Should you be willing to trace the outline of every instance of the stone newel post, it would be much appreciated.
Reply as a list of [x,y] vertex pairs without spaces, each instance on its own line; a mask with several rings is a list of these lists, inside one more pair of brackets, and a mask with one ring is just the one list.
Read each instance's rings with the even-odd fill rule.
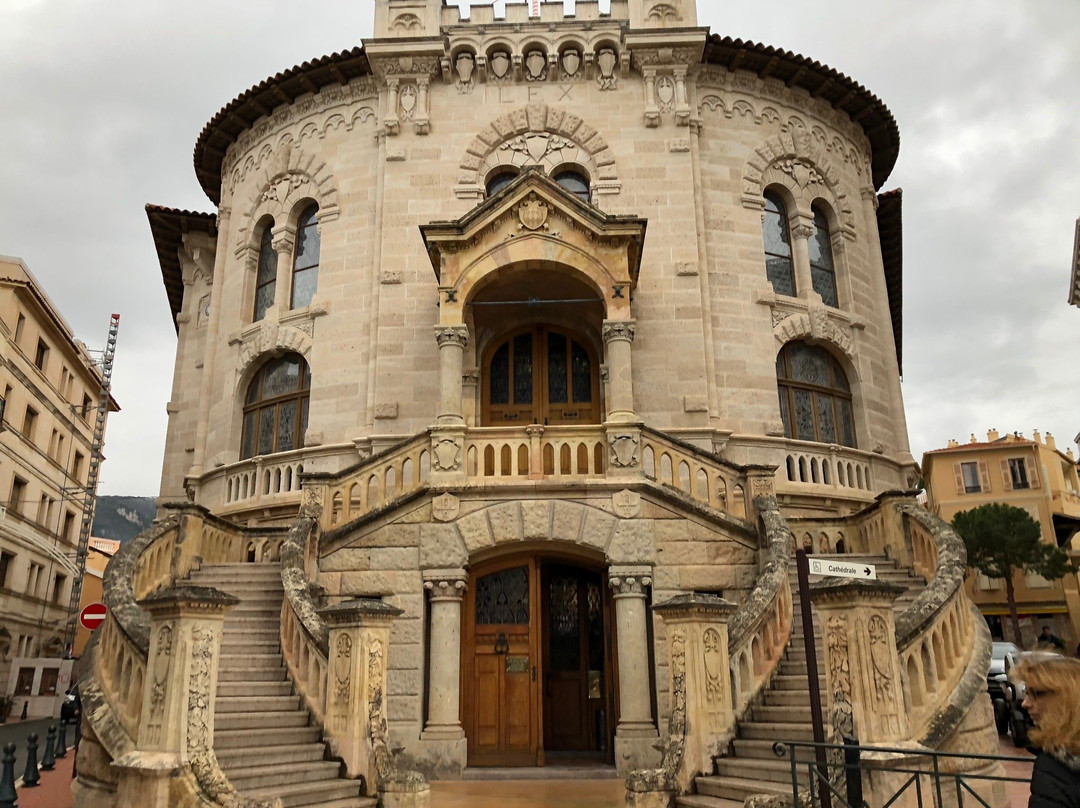
[[862,745],[889,745],[907,739],[909,732],[908,716],[904,706],[901,670],[896,644],[893,602],[904,590],[899,586],[881,581],[833,579],[811,586],[811,596],[819,617],[824,639],[826,682],[826,723],[836,732],[857,738]]
[[214,710],[221,629],[226,612],[240,601],[236,598],[211,587],[179,586],[164,590],[138,602],[151,616],[151,637],[143,690],[143,703],[135,751],[118,758],[113,764],[119,771],[116,808],[170,808],[169,780],[188,765],[205,791],[223,795],[233,790],[220,771],[213,750]]
[[380,786],[376,747],[381,743],[385,748],[385,700],[387,661],[391,622],[403,612],[378,599],[355,599],[334,605],[320,611],[329,629],[326,721],[332,749],[343,759],[348,777],[363,777],[370,795]]
[[667,628],[672,713],[683,710],[682,720],[670,722],[674,733],[681,722],[684,740],[672,736],[668,744],[684,743],[681,764],[676,771],[667,773],[678,786],[677,793],[688,793],[694,777],[712,771],[714,757],[723,750],[731,736],[734,725],[728,643],[728,621],[737,607],[719,596],[704,594],[688,594],[679,596],[653,607],[653,611],[660,615]]
[[459,741],[465,737],[460,718],[461,610],[468,574],[462,569],[424,570],[424,585],[430,595],[430,654],[428,688],[429,716],[421,737],[426,741]]
[[619,711],[615,737],[616,766],[620,774],[625,775],[630,771],[655,765],[660,757],[653,747],[658,735],[652,716],[647,631],[646,589],[651,585],[651,567],[620,567],[612,566],[609,570],[609,580],[614,593],[619,679]]

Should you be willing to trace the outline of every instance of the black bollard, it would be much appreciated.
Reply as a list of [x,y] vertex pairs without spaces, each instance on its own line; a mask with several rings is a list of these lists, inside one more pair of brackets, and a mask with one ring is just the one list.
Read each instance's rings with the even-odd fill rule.
[[61,719],[56,745],[55,757],[59,759],[65,758],[67,754],[66,740],[67,722],[65,719]]
[[35,732],[28,735],[27,744],[27,758],[26,765],[23,777],[23,787],[34,787],[39,785],[40,777],[38,767],[37,753],[38,745],[38,736]]
[[40,769],[44,771],[52,771],[55,767],[55,746],[56,726],[49,726],[47,730],[47,735],[45,749],[40,764]]
[[17,796],[14,785],[15,778],[14,773],[16,744],[10,743],[5,745],[3,749],[2,768],[0,772],[0,808],[17,808]]

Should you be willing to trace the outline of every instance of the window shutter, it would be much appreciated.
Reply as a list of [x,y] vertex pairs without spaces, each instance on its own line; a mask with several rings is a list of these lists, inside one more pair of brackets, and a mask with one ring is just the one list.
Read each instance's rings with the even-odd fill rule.
[[957,494],[964,494],[966,491],[966,487],[964,481],[962,469],[960,463],[956,463],[954,466],[955,482]]
[[1013,489],[1011,474],[1010,464],[1008,459],[1001,459],[1001,467],[1004,490],[1009,491]]
[[1025,457],[1024,460],[1026,466],[1029,484],[1030,488],[1035,489],[1040,487],[1040,480],[1037,468],[1038,464],[1030,459]]
[[982,492],[991,492],[991,487],[987,462],[980,460],[978,463],[978,467]]

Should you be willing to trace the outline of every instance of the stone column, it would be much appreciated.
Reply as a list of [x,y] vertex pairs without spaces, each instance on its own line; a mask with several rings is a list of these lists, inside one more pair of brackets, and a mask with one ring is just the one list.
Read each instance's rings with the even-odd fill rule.
[[790,231],[792,242],[792,258],[794,267],[797,296],[802,299],[811,300],[816,299],[820,304],[820,297],[813,289],[808,240],[814,231],[813,218],[798,214],[794,214],[790,226]]
[[615,736],[615,752],[617,771],[625,777],[631,770],[655,767],[659,761],[659,753],[653,746],[658,736],[652,713],[647,626],[646,590],[651,584],[652,567],[642,566],[609,567],[609,581],[614,593],[618,664],[619,688],[618,720]]
[[811,596],[823,631],[826,679],[824,708],[826,725],[837,735],[855,736],[862,745],[887,746],[908,739],[909,723],[904,703],[901,669],[896,643],[893,602],[905,589],[887,582],[832,578],[811,586]]
[[421,737],[425,740],[457,741],[465,738],[460,718],[461,610],[468,575],[463,568],[424,570],[424,588],[429,591],[430,613],[430,643],[427,699],[428,703],[428,719]]
[[218,767],[213,751],[214,709],[221,630],[226,612],[238,603],[239,599],[210,587],[182,586],[167,589],[138,602],[151,616],[150,644],[143,690],[143,704],[135,750],[118,758],[112,765],[119,771],[116,808],[167,808],[174,804],[170,794],[170,781],[189,767],[202,788],[225,796],[233,790]]
[[287,222],[275,227],[272,232],[272,246],[277,256],[277,270],[275,286],[275,298],[273,306],[267,311],[267,319],[278,320],[283,313],[289,311],[291,304],[291,288],[293,253],[296,240],[296,226]]
[[678,596],[652,608],[667,626],[672,719],[670,723],[672,734],[668,744],[684,744],[680,769],[670,773],[678,787],[677,793],[690,793],[693,777],[712,772],[713,758],[725,749],[733,734],[735,724],[728,649],[728,621],[737,607],[719,596],[705,594],[690,594]]
[[395,78],[389,78],[386,80],[387,88],[386,113],[384,117],[384,130],[387,135],[397,135],[400,127],[398,113],[399,80]]
[[655,84],[656,80],[656,68],[646,68],[643,72],[644,87],[645,95],[645,118],[646,126],[650,128],[654,128],[659,126],[661,122],[660,112],[656,102]]
[[633,390],[631,348],[635,333],[635,320],[604,320],[602,331],[606,354],[605,358],[609,373],[609,394],[607,422],[631,422],[636,421]]
[[348,777],[364,777],[370,795],[381,785],[376,758],[376,747],[381,744],[385,752],[386,737],[385,697],[387,658],[391,622],[403,612],[377,599],[353,599],[319,611],[329,630],[326,719],[327,731],[332,751],[343,759]]
[[463,354],[469,338],[468,329],[466,325],[455,325],[445,326],[439,325],[434,329],[439,348],[439,386],[440,394],[437,420],[439,424],[448,424],[459,425],[464,423],[462,403],[463,382],[462,378]]

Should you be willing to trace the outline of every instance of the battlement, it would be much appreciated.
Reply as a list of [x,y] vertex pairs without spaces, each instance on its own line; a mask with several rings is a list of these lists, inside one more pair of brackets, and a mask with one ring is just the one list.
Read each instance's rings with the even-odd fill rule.
[[446,27],[462,25],[488,25],[500,23],[514,24],[557,23],[566,21],[575,22],[591,22],[605,20],[630,20],[629,0],[611,0],[609,12],[602,12],[598,0],[578,0],[574,13],[566,14],[562,0],[539,3],[539,17],[530,17],[530,2],[506,3],[504,16],[498,16],[493,3],[470,5],[468,16],[462,16],[460,7],[454,6],[443,6],[441,14],[441,25]]

